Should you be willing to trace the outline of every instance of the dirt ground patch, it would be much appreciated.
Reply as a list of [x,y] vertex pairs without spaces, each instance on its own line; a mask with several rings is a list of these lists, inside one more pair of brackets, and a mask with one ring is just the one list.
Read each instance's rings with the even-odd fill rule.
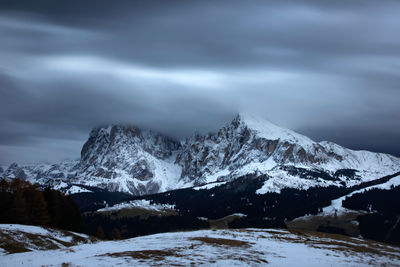
[[146,260],[153,260],[160,261],[165,259],[165,257],[176,256],[180,256],[177,254],[177,250],[171,249],[167,249],[169,250],[150,250],[130,251],[118,252],[114,253],[110,253],[99,255],[96,256],[121,257],[130,257],[135,259]]
[[191,238],[191,240],[200,241],[204,243],[205,243],[216,246],[221,246],[240,247],[249,247],[250,245],[250,243],[249,242],[237,240],[220,238],[202,237],[193,237],[195,238]]

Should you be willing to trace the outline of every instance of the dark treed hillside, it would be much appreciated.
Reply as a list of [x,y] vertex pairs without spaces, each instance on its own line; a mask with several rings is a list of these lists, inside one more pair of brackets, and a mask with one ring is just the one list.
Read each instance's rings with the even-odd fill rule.
[[68,230],[80,232],[84,231],[84,226],[79,209],[72,198],[58,191],[47,188],[42,191],[39,186],[33,185],[28,182],[17,179],[9,181],[2,179],[0,182],[0,223],[11,223],[48,226]]
[[363,210],[371,213],[358,217],[359,224],[359,228],[362,235],[367,238],[390,243],[400,245],[400,186],[394,187],[394,186],[389,190],[385,190],[377,188],[358,193],[346,198],[343,202],[343,207],[355,210]]

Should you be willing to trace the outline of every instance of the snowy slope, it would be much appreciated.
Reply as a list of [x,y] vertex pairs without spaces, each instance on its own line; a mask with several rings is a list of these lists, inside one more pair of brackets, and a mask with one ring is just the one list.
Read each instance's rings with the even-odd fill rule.
[[391,190],[389,189],[393,186],[400,186],[400,176],[397,176],[384,183],[367,187],[363,189],[357,190],[347,195],[334,200],[332,200],[331,205],[322,209],[324,210],[319,214],[317,215],[329,215],[338,214],[336,215],[352,212],[352,211],[347,209],[342,206],[342,200],[343,202],[346,198],[358,193],[360,193],[374,189]]
[[285,230],[240,229],[242,230],[205,230],[201,231],[166,233],[134,238],[128,240],[100,242],[93,244],[79,245],[67,250],[40,251],[12,254],[7,255],[3,253],[0,257],[0,266],[61,266],[62,264],[76,266],[149,266],[156,265],[167,266],[178,265],[187,266],[191,265],[218,266],[355,266],[373,266],[384,265],[395,266],[399,264],[400,252],[399,248],[360,239],[318,233],[304,232],[295,233]]
[[[113,191],[128,192],[135,195],[147,194],[223,181],[230,181],[247,174],[266,174],[271,177],[257,193],[277,192],[286,187],[293,187],[306,189],[312,186],[351,186],[400,171],[400,159],[386,154],[363,151],[354,151],[329,142],[316,142],[307,137],[290,130],[282,128],[262,119],[245,114],[240,114],[217,132],[204,135],[194,135],[183,142],[179,142],[156,132],[140,129],[136,127],[114,125],[96,128],[91,131],[89,138],[82,148],[80,161],[68,161],[57,164],[47,164],[20,166],[13,164],[8,168],[3,170],[3,177],[18,177],[66,191],[72,184],[94,186]],[[67,193],[79,192],[79,188],[75,188]]]
[[113,206],[104,208],[97,210],[98,212],[109,211],[114,211],[123,209],[127,209],[138,208],[146,210],[161,212],[168,210],[174,210],[175,206],[174,205],[164,204],[159,204],[153,203],[153,204],[148,200],[135,200],[133,201],[125,202],[117,204]]
[[303,147],[311,147],[315,144],[311,139],[307,137],[290,130],[282,128],[266,120],[253,116],[249,114],[241,113],[239,116],[240,120],[250,129],[254,131],[258,137],[263,138],[270,140],[279,140],[282,142],[287,142],[299,145]]

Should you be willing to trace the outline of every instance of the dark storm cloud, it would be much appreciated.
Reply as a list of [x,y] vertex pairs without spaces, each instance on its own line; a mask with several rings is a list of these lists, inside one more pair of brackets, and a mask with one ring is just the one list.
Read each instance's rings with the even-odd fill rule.
[[99,124],[116,123],[133,124],[161,131],[177,138],[183,138],[196,130],[203,132],[216,129],[231,118],[235,112],[242,110],[257,114],[285,127],[299,130],[317,140],[327,139],[355,148],[364,148],[400,155],[400,145],[396,139],[400,134],[400,75],[400,21],[398,17],[400,6],[398,1],[273,1],[119,1],[115,4],[108,1],[13,1],[0,1],[0,124],[0,164],[15,161],[57,160],[67,156],[78,157],[80,147],[91,128]]

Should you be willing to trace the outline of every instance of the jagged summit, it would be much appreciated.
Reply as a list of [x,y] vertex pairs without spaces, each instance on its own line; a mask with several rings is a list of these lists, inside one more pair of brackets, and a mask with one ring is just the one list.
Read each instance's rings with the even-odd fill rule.
[[151,130],[144,130],[134,126],[108,125],[109,126],[94,128],[91,132],[89,138],[82,148],[81,155],[81,160],[86,162],[91,153],[95,152],[98,154],[102,154],[107,153],[108,150],[112,150],[117,147],[130,145],[135,147],[139,147],[149,153],[158,158],[163,159],[170,157],[173,151],[178,150],[180,146],[179,142],[171,138]]
[[329,142],[315,142],[307,137],[290,130],[282,128],[266,120],[246,114],[240,113],[229,123],[216,132],[205,135],[195,134],[184,142],[180,142],[164,135],[150,130],[144,130],[134,126],[112,125],[94,128],[82,149],[80,161],[71,161],[51,165],[23,166],[13,165],[4,171],[3,176],[10,177],[25,176],[29,180],[62,188],[63,186],[81,184],[104,188],[113,191],[123,191],[138,195],[153,193],[218,181],[229,181],[248,174],[266,174],[271,177],[263,190],[273,191],[283,187],[300,187],[336,185],[351,185],[370,180],[399,171],[400,167],[400,159],[384,154],[365,151],[354,151]]
[[110,126],[95,128],[91,133],[89,138],[82,148],[80,165],[82,170],[81,176],[90,177],[94,184],[100,179],[106,184],[108,189],[115,191],[125,191],[137,194],[150,193],[167,190],[175,186],[180,169],[172,163],[173,161],[172,157],[180,147],[180,143],[168,137],[150,130],[143,130],[135,126],[128,126],[112,125]]

